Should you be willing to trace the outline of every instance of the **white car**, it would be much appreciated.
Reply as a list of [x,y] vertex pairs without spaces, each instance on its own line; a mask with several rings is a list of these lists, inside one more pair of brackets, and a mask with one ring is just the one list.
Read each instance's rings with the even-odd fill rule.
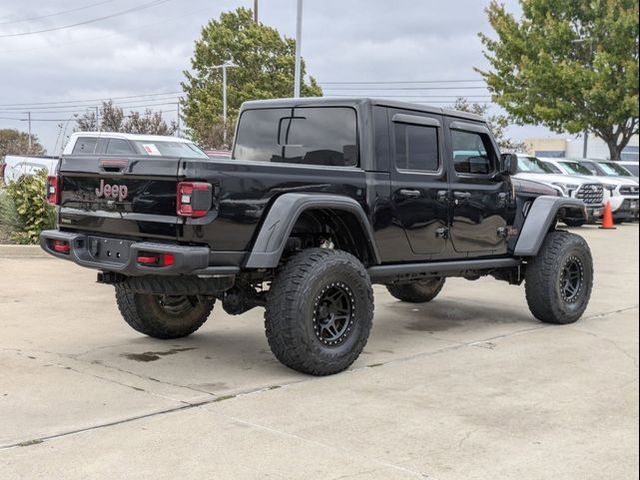
[[[554,169],[546,163],[533,156],[523,155],[518,154],[518,172],[514,177],[539,182],[558,189],[563,196],[582,200],[585,204],[589,215],[588,222],[593,222],[602,217],[604,197],[604,187],[601,182],[587,176],[581,177],[567,178],[566,175],[554,173]],[[570,226],[580,226],[577,222],[568,219],[562,221]]]
[[637,181],[639,176],[640,170],[639,162],[637,161],[626,161],[622,160],[624,161],[619,161],[618,163],[631,173],[636,181]]
[[622,176],[614,175],[596,175],[588,168],[584,165],[582,160],[576,160],[560,158],[540,158],[545,162],[549,163],[564,174],[572,178],[583,178],[586,176],[596,179],[603,183],[605,188],[604,195],[604,202],[610,202],[614,220],[615,223],[634,220],[638,214],[639,206],[639,191],[638,182],[632,179],[632,177],[626,178]]
[[71,136],[63,151],[62,156],[79,155],[99,155],[124,156],[137,155],[194,158],[209,158],[206,153],[189,140],[172,136],[145,135],[111,132],[75,132]]
[[4,161],[4,171],[3,178],[5,185],[17,181],[21,176],[28,175],[32,175],[43,169],[48,171],[48,175],[55,175],[58,162],[58,157],[37,156],[32,156],[6,155]]

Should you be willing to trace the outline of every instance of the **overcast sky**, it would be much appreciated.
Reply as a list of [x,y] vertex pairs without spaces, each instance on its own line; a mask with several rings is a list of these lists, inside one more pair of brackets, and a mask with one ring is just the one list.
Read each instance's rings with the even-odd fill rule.
[[[194,41],[199,37],[201,28],[210,18],[241,6],[252,8],[254,0],[68,0],[64,1],[26,0],[3,0],[0,4],[0,127],[27,130],[26,111],[31,109],[33,132],[38,135],[50,154],[59,152],[60,130],[72,131],[74,122],[65,122],[76,112],[82,112],[90,102],[68,106],[71,101],[165,93],[165,97],[150,97],[120,100],[125,110],[144,103],[164,112],[166,120],[175,119],[175,94],[179,91],[184,69],[189,68]],[[308,72],[322,84],[326,95],[346,95],[391,96],[401,100],[445,103],[457,95],[470,96],[472,100],[485,101],[488,93],[482,86],[472,67],[487,67],[477,32],[491,32],[484,10],[489,0],[305,0],[302,48]],[[290,37],[294,37],[296,0],[260,0],[260,20]],[[370,90],[370,85],[361,85],[359,90],[346,90],[352,86],[326,82],[439,81],[445,80],[476,80],[468,83],[439,83],[417,85],[424,87],[462,86],[454,90]],[[511,130],[513,138],[550,135],[544,128],[519,127]],[[69,28],[60,28],[120,13],[150,3],[152,7]],[[505,0],[506,5],[514,12],[519,12],[517,0]],[[32,105],[41,102],[61,102],[57,107]],[[55,30],[27,35],[22,33]]]

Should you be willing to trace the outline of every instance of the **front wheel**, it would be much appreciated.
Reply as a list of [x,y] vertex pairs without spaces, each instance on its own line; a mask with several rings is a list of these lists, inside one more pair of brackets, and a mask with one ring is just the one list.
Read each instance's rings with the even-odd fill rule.
[[302,252],[288,261],[272,283],[267,302],[265,317],[266,334],[271,350],[279,361],[286,366],[300,372],[317,376],[335,374],[348,368],[359,356],[367,342],[372,323],[374,305],[373,292],[367,271],[358,259],[344,251],[321,249],[310,249]]
[[215,300],[199,296],[179,296],[144,294],[134,292],[121,285],[116,285],[116,299],[118,307],[125,321],[135,330],[146,335],[160,339],[173,339],[187,336],[199,329],[208,318],[213,308]]
[[530,310],[536,318],[546,323],[559,324],[568,324],[577,321],[582,315],[586,309],[591,295],[593,283],[593,263],[591,253],[587,243],[581,236],[565,232],[555,231],[548,234],[537,256],[529,262],[526,268],[525,279],[526,283],[525,287],[527,300]]

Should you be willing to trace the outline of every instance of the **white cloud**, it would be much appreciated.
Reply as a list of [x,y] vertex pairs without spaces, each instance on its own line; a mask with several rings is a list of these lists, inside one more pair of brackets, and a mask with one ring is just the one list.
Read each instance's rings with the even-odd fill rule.
[[[188,68],[194,41],[199,37],[201,28],[209,19],[239,6],[253,7],[252,0],[174,0],[161,6],[80,27],[40,34],[0,39],[0,104],[71,100],[178,91],[183,69]],[[303,50],[308,72],[320,81],[465,79],[478,77],[472,67],[486,65],[477,31],[490,32],[484,11],[489,0],[452,0],[448,2],[428,0],[305,0]],[[0,35],[68,24],[131,8],[129,0],[115,0],[98,7],[36,21],[0,26]],[[0,22],[53,13],[83,5],[80,0],[58,2],[31,0],[26,7],[24,0],[3,0],[0,9]],[[295,0],[260,0],[260,19],[290,37],[295,33]],[[58,133],[55,122],[35,123],[33,129],[51,149]],[[1,119],[22,115],[4,111],[0,105],[0,127],[25,128],[25,123]],[[508,6],[517,9],[517,0],[508,0]],[[466,93],[462,89],[449,94]]]

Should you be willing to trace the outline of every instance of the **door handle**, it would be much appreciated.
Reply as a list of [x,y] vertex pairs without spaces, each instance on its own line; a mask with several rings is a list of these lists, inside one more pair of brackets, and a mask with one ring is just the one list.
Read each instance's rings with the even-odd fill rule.
[[416,199],[421,197],[422,195],[420,191],[418,190],[403,189],[399,191],[399,195],[402,197],[410,199]]
[[453,191],[454,198],[460,200],[466,200],[470,198],[471,198],[472,194],[469,192],[465,192],[455,191],[454,193]]

